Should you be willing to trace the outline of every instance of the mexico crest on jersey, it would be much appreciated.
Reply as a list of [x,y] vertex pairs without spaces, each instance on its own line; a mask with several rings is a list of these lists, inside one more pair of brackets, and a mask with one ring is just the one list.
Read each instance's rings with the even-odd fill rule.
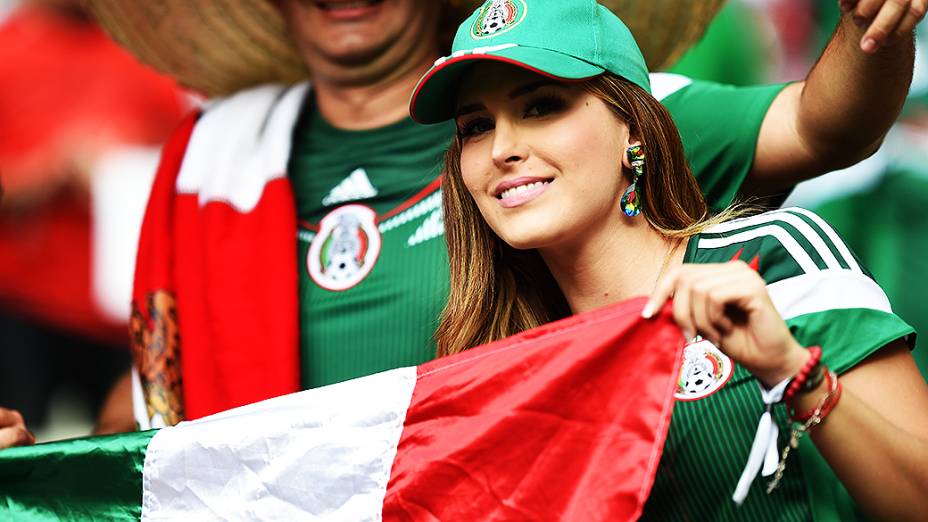
[[487,0],[482,7],[479,15],[472,26],[472,38],[485,38],[497,35],[512,29],[524,19],[527,11],[527,6],[523,0]]
[[711,395],[723,387],[731,377],[733,372],[733,365],[731,359],[710,342],[702,338],[689,344],[685,348],[675,395],[678,400],[687,401],[697,400]]
[[341,291],[346,290],[358,284],[370,273],[378,258],[381,248],[381,237],[376,222],[376,214],[374,210],[363,205],[353,204],[337,208],[324,217],[320,223],[320,229],[311,242],[306,259],[308,272],[313,281],[322,288],[333,291]]

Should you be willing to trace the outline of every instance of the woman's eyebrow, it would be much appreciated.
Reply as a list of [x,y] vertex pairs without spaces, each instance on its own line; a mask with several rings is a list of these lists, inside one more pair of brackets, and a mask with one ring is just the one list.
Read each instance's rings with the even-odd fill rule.
[[[511,99],[528,94],[542,87],[549,86],[563,86],[560,82],[548,79],[543,79],[520,86],[516,88],[507,95]],[[471,113],[480,111],[485,109],[484,105],[479,103],[474,103],[462,106],[455,112],[455,117],[459,117]]]
[[543,79],[518,87],[509,93],[509,98],[513,99],[532,92],[542,87],[551,85],[560,86],[560,82],[548,79]]
[[479,103],[476,103],[467,105],[458,108],[455,114],[455,118],[479,111],[484,110],[484,105]]

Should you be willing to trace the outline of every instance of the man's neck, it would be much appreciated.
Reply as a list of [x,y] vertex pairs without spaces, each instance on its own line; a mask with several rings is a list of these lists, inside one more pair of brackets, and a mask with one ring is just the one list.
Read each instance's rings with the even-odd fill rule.
[[420,61],[420,63],[399,74],[389,76],[369,84],[357,86],[346,86],[327,82],[319,77],[313,85],[318,109],[325,120],[335,127],[346,130],[366,130],[378,128],[398,122],[408,117],[408,105],[411,94],[418,80],[428,69],[438,54]]

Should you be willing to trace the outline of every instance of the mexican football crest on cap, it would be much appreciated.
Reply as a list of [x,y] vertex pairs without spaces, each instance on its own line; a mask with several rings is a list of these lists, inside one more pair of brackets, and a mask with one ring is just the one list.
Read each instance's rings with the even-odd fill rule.
[[713,394],[724,386],[732,376],[733,366],[731,359],[710,342],[703,339],[686,345],[684,351],[678,383],[674,395],[678,400],[687,401],[698,400]]
[[381,237],[376,222],[376,214],[374,210],[362,205],[352,204],[337,208],[324,217],[320,223],[320,229],[311,242],[306,259],[308,272],[313,281],[321,287],[331,291],[341,291],[346,290],[360,283],[371,271],[377,261],[381,248]]
[[476,39],[492,37],[512,29],[518,25],[524,19],[528,9],[524,0],[487,0],[484,4],[472,27],[471,36]]

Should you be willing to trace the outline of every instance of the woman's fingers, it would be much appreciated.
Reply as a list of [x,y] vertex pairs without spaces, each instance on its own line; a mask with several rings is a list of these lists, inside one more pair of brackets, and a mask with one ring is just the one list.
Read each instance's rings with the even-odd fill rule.
[[700,291],[704,295],[699,299],[704,303],[700,322],[697,326],[701,334],[718,346],[723,338],[728,335],[734,326],[733,321],[728,316],[726,311],[732,296],[727,296],[723,291],[737,286],[739,277],[738,271],[727,270],[699,283]]
[[712,313],[711,310],[716,307],[717,302],[714,298],[715,295],[713,291],[714,286],[712,276],[701,278],[692,284],[691,301],[692,319],[695,329],[698,334],[717,345],[721,335],[715,323],[711,318]]
[[673,295],[673,313],[675,320],[688,338],[693,338],[697,333],[716,342],[734,325],[726,313],[726,305],[740,297],[738,292],[742,292],[751,286],[742,284],[745,277],[758,277],[744,262],[698,265],[685,265],[677,267],[658,283],[657,287],[642,315],[648,318]]

